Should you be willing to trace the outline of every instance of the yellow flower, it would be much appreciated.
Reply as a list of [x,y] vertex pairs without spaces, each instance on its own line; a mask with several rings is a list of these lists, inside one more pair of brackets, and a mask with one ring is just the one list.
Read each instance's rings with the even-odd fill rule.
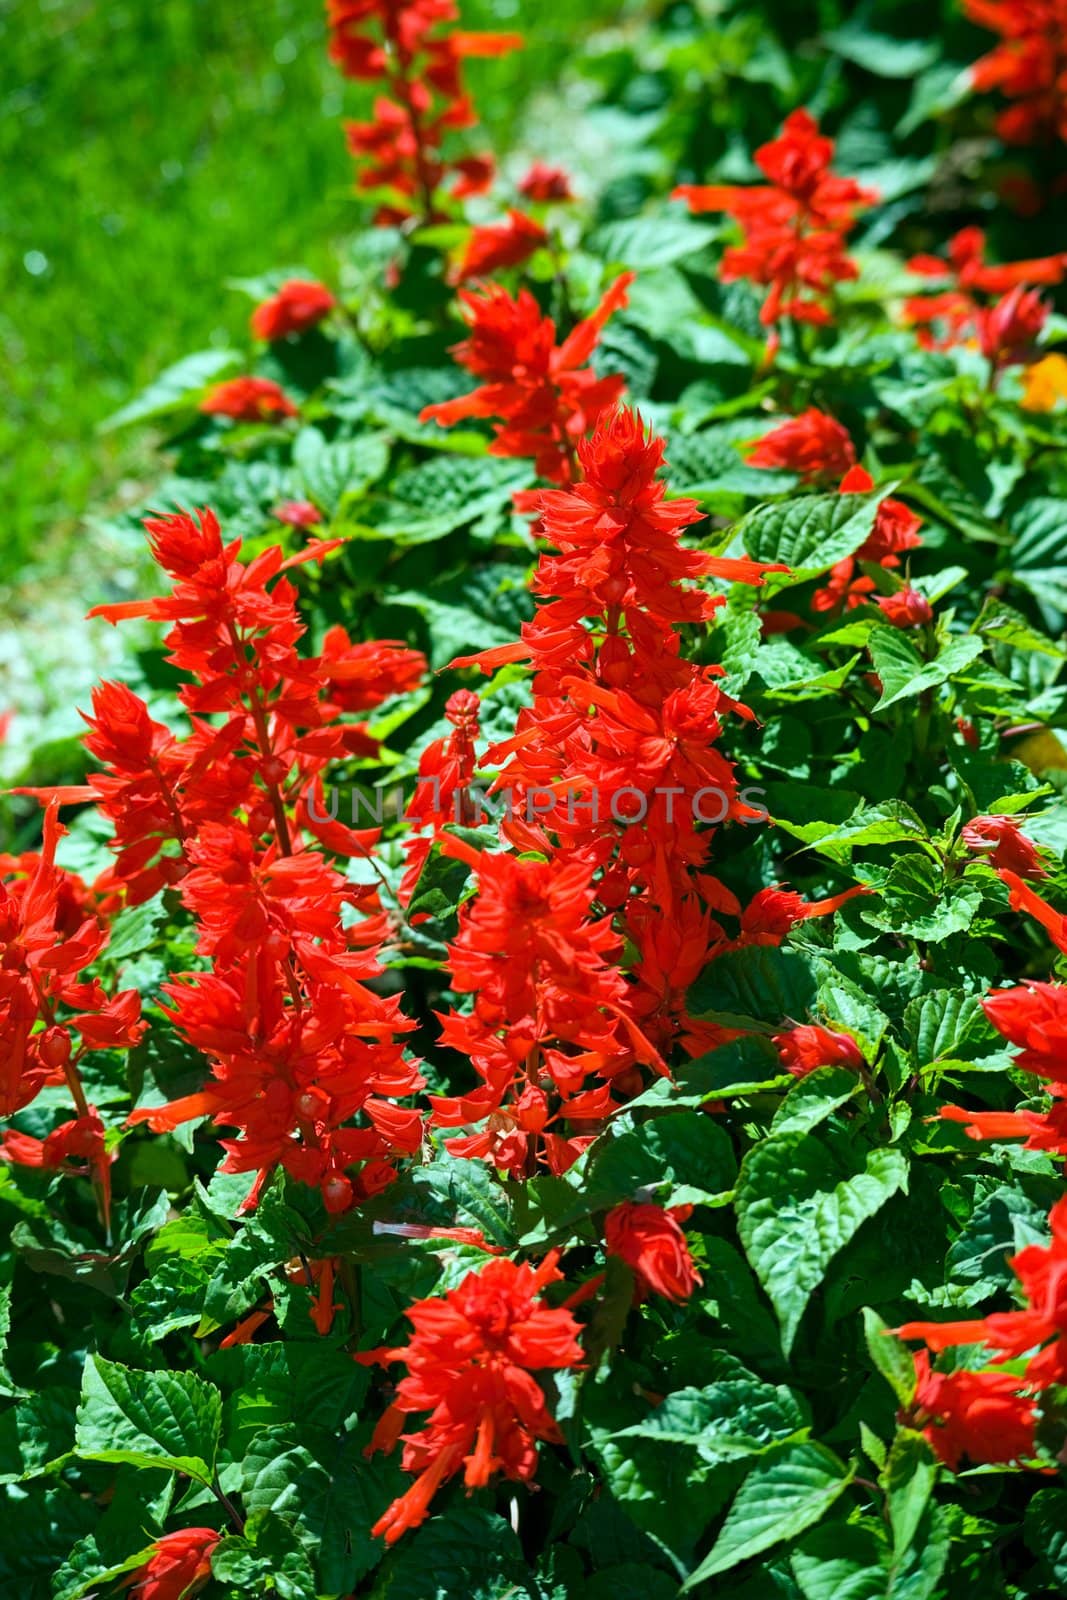
[[1024,392],[1021,402],[1023,409],[1034,412],[1051,412],[1055,407],[1058,399],[1067,399],[1067,357],[1057,354],[1051,354],[1026,368],[1023,378]]

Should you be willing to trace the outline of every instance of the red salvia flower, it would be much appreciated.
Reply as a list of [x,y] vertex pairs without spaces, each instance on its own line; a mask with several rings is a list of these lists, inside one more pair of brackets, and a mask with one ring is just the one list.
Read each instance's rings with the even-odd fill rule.
[[1047,877],[1038,848],[1022,833],[1020,819],[1006,815],[984,815],[975,818],[964,826],[961,832],[961,839],[968,850],[983,857],[995,869],[1005,868],[1023,878]]
[[506,222],[479,226],[473,229],[461,253],[453,274],[453,281],[462,282],[490,276],[503,268],[521,265],[539,248],[547,243],[548,236],[543,227],[524,213],[511,208]]
[[278,521],[289,526],[306,528],[321,524],[325,519],[323,514],[310,500],[283,501],[273,509],[272,516]]
[[256,307],[251,318],[251,330],[256,337],[268,341],[277,341],[306,331],[321,322],[336,305],[335,297],[324,285],[313,280],[290,279],[283,282],[276,294]]
[[[1048,983],[1032,983],[987,995],[982,1005],[992,1025],[1018,1050],[1016,1066],[1048,1080],[1053,1103],[1049,1111],[975,1112],[954,1106],[941,1107],[942,1118],[964,1124],[968,1134],[978,1140],[1025,1138],[1026,1147],[1067,1155],[1067,986]],[[1041,922],[1060,951],[1067,954],[1067,918],[1045,902],[1014,869],[998,864],[999,875],[1009,888],[1011,908],[1028,912]]]
[[[875,581],[867,576],[856,576],[857,563],[865,561],[890,569],[899,567],[901,553],[922,544],[920,535],[921,519],[899,500],[889,497],[880,502],[872,532],[853,556],[846,557],[832,567],[827,582],[814,591],[811,601],[812,611],[835,613],[844,608],[850,609],[870,599],[875,590]],[[840,493],[867,493],[874,489],[873,479],[861,466],[855,465],[847,472],[840,485]]]
[[569,175],[564,169],[535,160],[518,184],[519,192],[530,201],[546,203],[550,202],[571,201],[575,199]]
[[1005,367],[1026,362],[1032,358],[1036,339],[1048,317],[1049,307],[1036,290],[1026,290],[1020,285],[1010,290],[990,308],[979,311],[976,319],[979,348],[990,363],[994,379]]
[[1037,1417],[1034,1397],[1026,1393],[1020,1379],[1007,1372],[957,1370],[946,1374],[931,1370],[928,1354],[921,1352],[914,1357],[917,1385],[911,1416],[915,1425],[921,1428],[934,1453],[954,1471],[964,1459],[972,1465],[1018,1462],[1034,1456],[1036,1450],[1034,1436]]
[[[561,1278],[554,1251],[537,1268],[495,1258],[444,1296],[415,1302],[406,1313],[415,1331],[407,1346],[362,1355],[361,1361],[403,1362],[408,1370],[377,1428],[369,1450],[389,1450],[404,1437],[403,1468],[418,1475],[414,1484],[388,1508],[371,1531],[391,1544],[424,1520],[433,1496],[442,1484],[461,1471],[468,1490],[484,1487],[497,1472],[516,1482],[531,1482],[537,1467],[537,1442],[562,1443],[562,1437],[533,1373],[576,1368],[582,1362],[578,1325],[569,1309],[551,1309],[540,1296],[543,1288]],[[401,1435],[406,1417],[426,1412],[430,1415],[420,1430]]]
[[226,417],[234,421],[251,422],[266,422],[298,416],[298,409],[277,383],[270,379],[247,376],[243,376],[221,382],[209,389],[201,401],[199,409],[206,414]]
[[500,286],[488,286],[479,292],[461,291],[459,299],[471,331],[467,339],[452,349],[456,360],[480,380],[479,387],[467,396],[425,407],[419,420],[434,420],[444,426],[475,417],[499,419],[491,454],[534,458],[535,472],[555,483],[568,483],[576,474],[576,443],[618,399],[625,384],[621,375],[598,378],[588,365],[602,329],[613,312],[625,306],[633,274],[624,274],[612,285],[593,314],[578,325],[562,343],[557,345],[555,323],[543,315],[531,292],[523,288],[514,299]]
[[221,1536],[218,1531],[208,1528],[192,1528],[165,1535],[155,1542],[150,1560],[133,1574],[129,1600],[189,1600],[205,1586],[211,1575],[211,1555]]
[[875,596],[874,601],[889,624],[901,630],[924,625],[933,619],[933,610],[925,597],[911,585],[907,585],[889,596]]
[[679,1223],[689,1215],[690,1207],[677,1207],[669,1209],[650,1203],[625,1202],[611,1209],[605,1220],[605,1246],[607,1253],[623,1259],[635,1275],[635,1298],[641,1299],[651,1291],[677,1303],[683,1303],[703,1280],[694,1266],[685,1235]]
[[425,223],[441,215],[441,196],[447,183],[454,199],[485,191],[493,178],[493,162],[483,154],[447,158],[443,148],[448,133],[473,126],[477,119],[462,84],[462,65],[465,58],[499,56],[521,46],[522,37],[514,34],[470,34],[452,28],[459,15],[452,0],[326,0],[331,58],[348,78],[382,84],[387,91],[375,100],[372,121],[347,125],[349,148],[361,161],[359,188],[391,190],[391,197],[379,207],[375,220],[381,223],[403,222],[416,215]]
[[932,1373],[925,1351],[915,1357],[919,1382],[915,1402],[919,1426],[933,1416],[925,1431],[934,1449],[954,1469],[963,1456],[975,1463],[1011,1461],[1034,1456],[1035,1400],[1044,1390],[1067,1382],[1067,1196],[1056,1203],[1050,1215],[1051,1240],[1047,1246],[1031,1243],[1009,1260],[1025,1302],[1025,1309],[991,1314],[985,1318],[943,1323],[911,1322],[894,1331],[902,1338],[922,1340],[934,1353],[961,1345],[984,1344],[1001,1359],[1029,1356],[1022,1376],[989,1369],[977,1372]]
[[[328,1210],[341,1212],[393,1180],[397,1157],[417,1151],[423,1133],[420,1113],[398,1103],[423,1082],[402,1044],[413,1024],[371,984],[382,972],[375,952],[391,934],[375,892],[349,882],[322,853],[367,854],[378,835],[339,823],[324,810],[322,776],[331,761],[378,751],[363,722],[344,721],[418,685],[426,666],[420,653],[386,641],[352,642],[339,626],[328,631],[319,656],[302,656],[297,648],[304,630],[286,571],[337,547],[317,541],[288,561],[278,546],[243,564],[239,540],[225,546],[217,519],[207,511],[148,520],[153,555],[175,582],[169,596],[99,608],[113,622],[136,615],[166,622],[169,660],[187,678],[179,691],[193,730],[184,740],[152,722],[141,700],[115,684],[96,694],[87,745],[105,768],[63,799],[95,799],[114,826],[116,861],[106,878],[108,891],[136,902],[165,884],[176,885],[198,925],[197,949],[212,970],[178,975],[164,987],[174,1028],[210,1062],[212,1077],[203,1090],[166,1105],[138,1108],[129,1120],[164,1132],[200,1116],[237,1132],[224,1142],[227,1172],[256,1171],[250,1205],[275,1166],[321,1191]],[[80,1031],[83,1049],[124,1046],[138,1037],[137,1007],[81,985],[70,1026]],[[94,920],[90,959],[107,939]],[[365,913],[362,922],[346,916],[353,906]],[[59,1048],[44,1034],[41,1050]]]
[[685,185],[674,191],[675,197],[685,199],[693,212],[725,211],[739,224],[744,242],[725,251],[721,271],[724,281],[746,279],[769,289],[760,313],[761,322],[771,327],[784,318],[824,325],[831,321],[829,302],[835,283],[857,277],[857,265],[846,253],[845,240],[860,210],[876,201],[877,195],[853,180],[830,173],[835,148],[806,110],[797,110],[789,115],[778,138],[756,150],[755,161],[769,180],[769,186],[755,187]]
[[836,478],[848,472],[856,463],[855,450],[847,430],[833,418],[815,408],[810,408],[766,433],[746,454],[747,463],[758,468],[780,469],[798,473],[806,480],[821,478]]
[[[928,348],[947,349],[965,339],[976,336],[984,314],[982,296],[1008,296],[1013,290],[1058,285],[1067,274],[1067,252],[1005,264],[987,263],[985,233],[977,227],[968,227],[955,234],[947,246],[947,259],[931,255],[919,255],[908,261],[908,271],[931,280],[930,292],[909,297],[904,304],[904,321],[917,328],[919,343]],[[991,324],[988,335],[994,334],[997,324]],[[1002,326],[1006,316],[1002,310],[999,321]]]
[[774,1036],[773,1041],[783,1066],[793,1077],[802,1078],[821,1067],[831,1065],[859,1069],[864,1066],[864,1058],[856,1042],[849,1034],[829,1029],[817,1024],[805,1024],[788,1029]]
[[1067,140],[1067,3],[1063,0],[963,0],[965,13],[977,24],[1001,36],[1001,43],[971,67],[971,79],[978,91],[997,90],[1013,103],[996,117],[997,132],[1007,143],[1027,145],[1052,136]]

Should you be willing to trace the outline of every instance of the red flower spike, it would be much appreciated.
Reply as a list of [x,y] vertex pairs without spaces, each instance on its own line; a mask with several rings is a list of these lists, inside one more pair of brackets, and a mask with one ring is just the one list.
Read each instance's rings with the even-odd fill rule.
[[238,422],[270,422],[298,416],[297,408],[275,381],[264,378],[243,376],[221,382],[209,389],[200,403],[200,411],[208,415],[225,417]]
[[740,226],[744,243],[726,249],[720,271],[724,281],[746,279],[769,289],[760,314],[761,321],[770,328],[785,318],[823,325],[831,321],[829,305],[835,283],[856,278],[858,269],[846,252],[845,241],[859,211],[876,201],[877,195],[850,179],[831,174],[834,142],[820,133],[816,122],[806,110],[797,110],[789,115],[778,138],[756,150],[755,160],[770,182],[766,187],[707,186],[687,185],[674,190],[674,197],[686,200],[693,212],[726,211]]
[[406,1347],[362,1354],[360,1360],[402,1361],[408,1370],[378,1426],[368,1452],[394,1449],[406,1417],[428,1411],[430,1417],[418,1431],[404,1435],[403,1468],[418,1475],[414,1484],[387,1509],[371,1531],[390,1545],[425,1519],[434,1492],[461,1469],[467,1489],[483,1488],[497,1472],[516,1482],[531,1482],[537,1467],[537,1441],[563,1442],[533,1372],[573,1369],[582,1363],[578,1323],[566,1308],[550,1309],[540,1292],[562,1276],[557,1267],[558,1252],[551,1252],[538,1268],[494,1258],[443,1297],[418,1301],[406,1311],[415,1332]]
[[535,202],[569,202],[576,198],[572,190],[570,177],[565,170],[536,160],[519,182],[519,192],[526,198]]
[[452,275],[452,280],[458,282],[487,277],[504,268],[521,265],[539,248],[547,243],[548,235],[540,225],[520,211],[511,209],[506,222],[475,227],[465,245]]
[[[853,556],[846,557],[831,568],[829,581],[814,591],[811,602],[813,612],[833,614],[868,601],[874,593],[874,580],[866,576],[856,576],[858,562],[876,563],[889,570],[899,567],[901,553],[921,545],[919,530],[922,525],[921,519],[900,501],[889,496],[879,504],[872,532]],[[873,479],[861,466],[855,465],[846,473],[839,486],[840,493],[867,493],[874,489]]]
[[130,1591],[130,1600],[189,1600],[203,1588],[211,1576],[211,1554],[222,1536],[218,1531],[208,1528],[190,1528],[166,1535],[155,1542],[151,1559],[128,1580],[135,1585]]
[[473,126],[477,119],[462,84],[462,63],[466,58],[500,56],[522,46],[522,37],[514,34],[472,34],[450,28],[459,15],[452,0],[326,0],[331,58],[348,78],[381,84],[386,92],[376,98],[372,121],[348,125],[348,143],[361,165],[357,181],[359,188],[391,190],[391,198],[379,207],[375,221],[390,225],[417,217],[423,224],[438,219],[447,184],[454,199],[485,191],[491,182],[494,166],[488,156],[447,157],[444,148],[449,131]]
[[633,274],[624,274],[614,282],[591,317],[580,323],[562,343],[557,345],[555,322],[543,316],[532,294],[523,288],[514,299],[502,287],[490,285],[477,292],[460,291],[459,299],[471,331],[468,338],[452,350],[456,360],[482,382],[470,395],[425,407],[419,420],[435,420],[445,427],[473,417],[498,418],[491,454],[533,458],[536,474],[556,483],[569,483],[577,474],[576,443],[618,399],[625,384],[622,376],[599,377],[587,366],[602,329],[614,311],[624,308]]
[[[327,860],[322,850],[367,854],[378,836],[334,821],[324,809],[323,774],[332,761],[377,749],[364,723],[344,721],[418,685],[426,668],[421,654],[387,641],[353,643],[340,627],[328,631],[320,656],[301,656],[296,647],[304,631],[286,568],[320,558],[334,546],[320,541],[288,560],[277,545],[243,564],[239,540],[224,546],[219,522],[209,511],[151,519],[146,525],[156,559],[175,581],[171,595],[119,607],[119,615],[142,615],[168,623],[169,661],[187,676],[180,693],[193,729],[183,741],[150,720],[142,701],[115,685],[95,696],[87,746],[105,764],[87,786],[114,825],[116,857],[107,888],[145,899],[162,883],[176,886],[198,924],[198,953],[211,959],[213,970],[177,975],[165,986],[175,1029],[210,1062],[212,1077],[203,1090],[165,1106],[137,1109],[129,1120],[165,1132],[201,1116],[237,1133],[225,1141],[224,1171],[256,1171],[250,1205],[275,1166],[321,1191],[328,1211],[340,1212],[377,1192],[395,1177],[397,1159],[419,1149],[423,1120],[414,1108],[396,1104],[423,1084],[402,1043],[413,1024],[369,983],[382,971],[373,952],[390,934],[373,889],[359,889]],[[81,1030],[84,1048],[120,1047],[137,1037],[136,997],[80,994],[70,1026]],[[344,913],[356,904],[365,920],[346,923]]]
[[305,332],[323,320],[337,303],[332,293],[321,284],[312,280],[291,279],[283,282],[276,294],[255,308],[250,323],[252,333],[259,339],[272,342]]
[[836,478],[853,468],[856,460],[855,449],[846,429],[834,419],[814,407],[770,430],[747,451],[746,460],[750,466],[796,472],[809,481],[819,478]]
[[775,1035],[773,1040],[783,1067],[796,1078],[802,1078],[823,1066],[842,1066],[859,1070],[865,1065],[862,1053],[851,1035],[814,1024],[808,1024],[791,1028]]
[[964,1460],[973,1465],[1018,1462],[1034,1456],[1036,1449],[1034,1436],[1037,1417],[1034,1397],[1026,1394],[1022,1382],[1007,1372],[958,1370],[946,1374],[932,1371],[925,1351],[915,1355],[917,1385],[913,1415],[935,1454],[954,1471]]
[[[930,292],[909,297],[904,304],[904,321],[917,328],[919,343],[928,348],[945,349],[978,336],[988,358],[1002,365],[1001,356],[1009,353],[1011,361],[1026,358],[1031,343],[1043,324],[1047,309],[1034,293],[1024,293],[1028,288],[1058,285],[1067,275],[1067,252],[1005,264],[987,264],[985,234],[975,226],[961,230],[949,242],[947,259],[929,255],[912,258],[907,265],[912,273],[932,280]],[[982,295],[1003,295],[999,307],[984,308]]]
[[667,1209],[651,1203],[624,1202],[610,1211],[605,1220],[605,1247],[608,1254],[619,1257],[632,1269],[635,1279],[635,1298],[641,1300],[651,1291],[677,1303],[683,1303],[703,1280],[696,1270],[679,1219],[688,1214],[688,1208]]
[[963,0],[964,11],[976,24],[999,35],[1003,41],[971,67],[971,80],[978,91],[996,90],[1012,103],[997,115],[996,128],[1000,137],[1010,144],[1028,145],[1054,138],[1067,139],[1067,3],[1063,0]]
[[1021,878],[1043,878],[1049,875],[1043,865],[1040,850],[1022,833],[1020,819],[1007,815],[984,815],[975,818],[964,826],[961,832],[962,842],[969,851],[982,857],[997,870],[1006,869]]
[[908,629],[929,623],[933,617],[932,608],[924,596],[909,585],[890,595],[873,597],[888,624],[899,629]]

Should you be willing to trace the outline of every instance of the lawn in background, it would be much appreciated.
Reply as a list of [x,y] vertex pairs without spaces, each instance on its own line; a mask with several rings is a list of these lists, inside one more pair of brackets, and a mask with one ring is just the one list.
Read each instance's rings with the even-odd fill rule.
[[[339,121],[360,98],[327,63],[320,0],[0,0],[0,271],[0,359],[6,371],[0,418],[0,498],[4,507],[0,584],[9,584],[23,566],[64,556],[85,508],[126,480],[152,474],[150,441],[142,434],[98,435],[98,425],[165,366],[191,350],[229,342],[246,326],[248,300],[226,289],[225,279],[296,263],[329,274],[333,245],[360,223]],[[581,26],[619,11],[604,0],[558,0],[536,11],[513,0],[464,0],[461,11],[468,26],[522,30],[530,42],[520,58],[472,65],[480,84],[478,100],[500,148],[531,89],[550,83]]]

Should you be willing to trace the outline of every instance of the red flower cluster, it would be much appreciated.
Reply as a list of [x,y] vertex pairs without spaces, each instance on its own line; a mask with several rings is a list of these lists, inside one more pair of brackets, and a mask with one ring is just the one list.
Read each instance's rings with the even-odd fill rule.
[[683,1303],[703,1280],[694,1266],[685,1235],[680,1224],[689,1216],[692,1207],[665,1208],[651,1203],[625,1202],[611,1209],[605,1220],[605,1248],[608,1254],[620,1258],[631,1268],[635,1280],[634,1295],[637,1302],[653,1291],[677,1303]]
[[554,320],[543,315],[531,292],[523,288],[514,299],[500,286],[490,285],[479,292],[461,291],[459,298],[471,330],[469,337],[452,349],[455,359],[481,381],[472,394],[426,407],[419,420],[435,420],[444,427],[469,418],[498,418],[491,454],[533,458],[537,474],[556,483],[569,483],[578,475],[576,444],[620,397],[625,381],[619,374],[598,378],[588,365],[603,327],[613,312],[625,307],[632,274],[624,274],[611,286],[596,310],[557,345]]
[[[856,452],[847,430],[832,417],[813,407],[766,433],[747,453],[747,464],[761,468],[794,471],[810,484],[842,475],[839,487],[841,493],[871,493],[875,481],[856,461]],[[832,567],[826,584],[813,591],[811,606],[816,613],[832,613],[864,603],[874,597],[876,586],[873,577],[856,576],[857,562],[869,562],[890,570],[899,567],[901,554],[920,545],[921,519],[900,501],[890,497],[880,502],[873,530],[855,554],[844,558]],[[928,603],[908,587],[898,594],[876,600],[890,622],[897,626],[911,626],[931,618]]]
[[998,870],[1004,868],[1022,878],[1047,877],[1048,873],[1043,865],[1040,851],[1022,831],[1019,819],[1008,815],[982,815],[966,824],[961,831],[961,839],[968,850],[984,857],[989,864]]
[[[391,1544],[425,1519],[433,1496],[442,1484],[461,1470],[468,1490],[485,1486],[495,1472],[517,1482],[529,1482],[537,1467],[537,1441],[563,1442],[533,1372],[572,1369],[582,1364],[578,1324],[567,1308],[550,1309],[540,1291],[561,1278],[554,1251],[537,1268],[496,1258],[444,1296],[418,1301],[405,1312],[416,1331],[407,1346],[361,1354],[361,1362],[404,1362],[408,1371],[377,1427],[369,1451],[392,1449],[402,1436],[404,1470],[419,1474],[414,1484],[388,1508],[371,1531]],[[401,1434],[407,1416],[429,1411],[425,1425],[415,1433]]]
[[205,1586],[211,1576],[211,1555],[222,1535],[212,1528],[191,1528],[163,1536],[153,1545],[153,1554],[148,1563],[133,1574],[134,1586],[130,1591],[130,1600],[189,1600]]
[[975,23],[1001,36],[1002,42],[973,66],[970,78],[978,91],[997,90],[1013,103],[996,118],[997,133],[1008,143],[1024,145],[1054,136],[1067,140],[1067,0],[963,0],[964,11]]
[[[480,820],[477,798],[469,791],[476,771],[480,704],[478,696],[468,690],[457,690],[446,702],[445,717],[454,730],[450,736],[431,742],[420,756],[417,790],[405,814],[415,835],[404,844],[407,868],[400,890],[401,901],[407,903],[435,841],[447,823],[474,825]],[[421,831],[428,827],[432,830],[428,836]]]
[[251,318],[251,330],[256,337],[271,342],[302,333],[315,326],[324,319],[337,303],[332,293],[321,284],[312,280],[290,279],[282,284],[276,294],[256,307]]
[[762,436],[746,453],[747,464],[757,468],[796,472],[807,482],[825,478],[836,478],[849,472],[856,464],[855,448],[846,429],[831,416],[813,407],[780,424]]
[[211,387],[201,400],[199,408],[202,413],[242,422],[269,422],[298,416],[298,409],[274,380],[249,376],[243,376],[221,382]]
[[842,1066],[859,1070],[865,1065],[862,1053],[851,1035],[815,1024],[795,1026],[776,1035],[773,1040],[783,1067],[796,1078],[802,1078],[823,1066]]
[[[481,856],[455,840],[443,847],[477,869],[480,892],[460,908],[460,934],[449,951],[453,988],[475,996],[472,1012],[446,1018],[444,1042],[469,1056],[483,1084],[470,1095],[434,1101],[434,1120],[444,1126],[478,1128],[449,1144],[459,1154],[485,1156],[518,1175],[544,1161],[555,1172],[567,1169],[611,1111],[642,1084],[641,1066],[664,1072],[662,1054],[678,1039],[695,1053],[719,1035],[686,1015],[685,992],[713,950],[731,945],[712,911],[742,912],[733,896],[703,871],[717,823],[759,816],[740,796],[731,766],[714,748],[723,714],[742,711],[717,686],[718,669],[684,659],[677,627],[709,618],[724,598],[696,585],[712,577],[760,583],[767,566],[683,548],[679,532],[700,518],[694,501],[665,498],[662,441],[648,435],[639,416],[621,411],[601,418],[592,437],[576,447],[582,481],[537,495],[541,531],[554,552],[543,554],[532,583],[539,607],[518,641],[454,663],[490,669],[525,660],[533,667],[533,707],[520,713],[513,736],[484,757],[511,803],[502,831],[508,842],[537,859]],[[823,909],[770,889],[742,928],[741,939],[778,941],[798,917]],[[619,972],[623,933],[637,953],[632,981]]]
[[954,1469],[964,1457],[973,1463],[1014,1461],[1034,1456],[1035,1404],[1043,1391],[1067,1382],[1067,1196],[1055,1205],[1049,1218],[1052,1236],[1048,1246],[1029,1245],[1009,1260],[1027,1307],[1022,1310],[994,1313],[983,1319],[944,1323],[912,1322],[895,1331],[903,1338],[923,1340],[934,1353],[961,1345],[986,1344],[1003,1360],[1015,1360],[1033,1351],[1020,1374],[996,1369],[932,1373],[926,1352],[917,1355],[916,1424],[924,1426],[927,1438],[938,1455]]
[[759,317],[769,327],[786,318],[825,326],[832,321],[828,301],[837,282],[856,278],[859,271],[844,246],[859,210],[875,202],[877,195],[854,181],[830,173],[835,142],[820,134],[816,121],[806,110],[797,110],[789,115],[778,138],[757,149],[754,158],[770,185],[757,187],[682,185],[673,196],[687,200],[693,212],[725,211],[738,223],[744,236],[744,244],[726,249],[721,274],[724,281],[745,279],[770,288]]
[[84,884],[55,866],[56,847],[63,832],[58,820],[58,800],[52,799],[45,814],[43,847],[39,857],[18,858],[15,875],[0,883],[0,1117],[10,1117],[30,1104],[46,1085],[67,1083],[78,1117],[56,1128],[43,1141],[9,1129],[0,1141],[0,1157],[16,1163],[59,1171],[82,1170],[68,1166],[71,1161],[86,1161],[93,1176],[105,1222],[109,1211],[111,1158],[105,1151],[103,1125],[83,1090],[78,1064],[89,1050],[131,1049],[145,1033],[137,990],[120,991],[109,997],[98,980],[81,977],[108,947],[109,932],[90,906]]
[[487,277],[504,268],[520,265],[548,240],[548,235],[541,225],[520,211],[511,209],[505,222],[473,227],[452,275],[455,282]]
[[571,201],[575,199],[569,175],[564,169],[535,160],[520,182],[518,191],[526,198],[540,203]]
[[454,1156],[485,1158],[518,1178],[532,1175],[541,1161],[557,1174],[566,1171],[589,1144],[603,1119],[614,1109],[611,1080],[627,1072],[636,1057],[654,1065],[658,1059],[630,1016],[628,983],[621,969],[622,939],[607,916],[593,915],[594,887],[588,862],[577,855],[567,863],[501,854],[481,854],[457,838],[446,839],[443,852],[468,863],[477,874],[479,893],[459,908],[460,930],[449,950],[452,989],[474,997],[472,1011],[444,1016],[441,1043],[468,1056],[483,1085],[458,1097],[430,1096],[435,1126],[459,1128],[480,1124],[479,1131],[446,1141]]
[[[1043,325],[1048,309],[1032,289],[1058,285],[1067,274],[1067,252],[1005,264],[987,263],[984,231],[970,226],[957,233],[948,243],[946,260],[934,255],[919,255],[907,262],[910,272],[937,282],[930,292],[910,297],[904,303],[904,319],[918,330],[919,341],[925,348],[946,349],[968,338],[977,338],[985,355],[999,367],[1026,358],[1033,340]],[[980,296],[1002,296],[998,303],[988,306]]]
[[900,629],[908,629],[924,625],[933,619],[933,610],[925,596],[908,584],[889,596],[875,596],[874,601],[889,624]]
[[[198,953],[211,960],[211,970],[179,975],[165,987],[173,1027],[212,1062],[213,1079],[204,1090],[162,1107],[140,1108],[130,1118],[161,1132],[205,1114],[240,1135],[225,1142],[227,1171],[259,1171],[256,1189],[276,1165],[322,1190],[328,1209],[340,1211],[392,1179],[394,1155],[419,1148],[420,1113],[394,1103],[422,1085],[401,1041],[413,1025],[368,983],[381,971],[374,952],[390,932],[374,893],[355,888],[323,853],[366,854],[376,837],[328,820],[321,802],[322,773],[333,760],[377,751],[362,722],[345,720],[417,685],[426,667],[422,655],[392,643],[353,644],[339,627],[329,630],[320,656],[304,658],[295,648],[304,631],[285,569],[326,555],[336,545],[316,542],[287,562],[276,546],[243,565],[239,540],[225,546],[215,516],[153,518],[146,524],[155,558],[175,582],[170,596],[97,608],[113,622],[135,615],[168,622],[169,661],[187,676],[180,693],[193,731],[183,740],[151,720],[146,705],[128,689],[108,684],[95,694],[87,746],[105,767],[62,799],[94,799],[113,826],[116,861],[102,883],[107,892],[134,904],[173,884],[199,924]],[[95,1018],[74,1018],[88,1047],[114,1044],[135,1027],[136,1011],[121,996]],[[106,941],[95,922],[70,943],[70,965],[84,967]],[[341,912],[355,904],[369,915],[346,929]],[[48,927],[48,971],[64,972]],[[76,992],[82,1010],[93,1001]]]
[[462,82],[462,64],[466,58],[499,56],[522,46],[520,34],[465,33],[450,27],[459,17],[453,0],[326,0],[331,57],[347,78],[383,84],[386,92],[376,99],[372,121],[350,123],[346,129],[351,152],[364,163],[358,178],[358,187],[392,191],[375,216],[379,223],[397,223],[416,216],[425,222],[440,215],[440,189],[449,182],[453,199],[484,192],[493,180],[493,159],[483,154],[447,158],[442,148],[448,133],[476,125],[477,117]]
[[[1049,1111],[974,1112],[955,1106],[941,1107],[941,1117],[965,1124],[968,1135],[976,1139],[1025,1139],[1027,1148],[1045,1150],[1067,1156],[1067,985],[1035,982],[990,994],[982,1001],[985,1013],[998,1032],[1017,1048],[1016,1066],[1047,1080],[1053,1103]],[[1031,913],[1046,929],[1059,950],[1067,954],[1067,919],[1042,900],[1017,872],[1001,864],[998,874],[1009,887],[1011,907]],[[1026,841],[1020,841],[1019,850],[1027,861]]]

